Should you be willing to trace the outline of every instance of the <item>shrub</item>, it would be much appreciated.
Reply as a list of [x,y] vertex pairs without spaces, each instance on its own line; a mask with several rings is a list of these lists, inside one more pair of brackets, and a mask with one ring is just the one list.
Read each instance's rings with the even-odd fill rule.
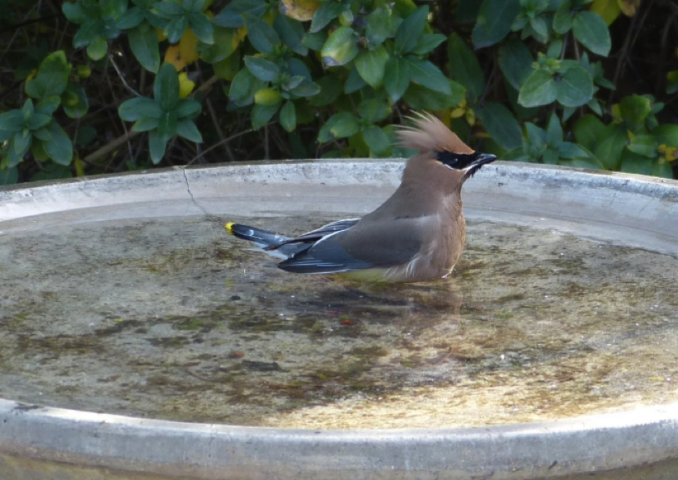
[[387,0],[78,0],[63,3],[60,11],[48,11],[54,4],[4,0],[8,8],[0,8],[0,46],[5,53],[0,94],[0,184],[169,165],[270,158],[333,156],[375,157],[408,154],[392,146],[393,128],[412,109],[434,110],[470,145],[512,160],[649,174],[672,178],[671,162],[678,158],[678,129],[671,103],[678,89],[675,48],[677,8],[671,1],[609,0],[464,0],[437,1]]

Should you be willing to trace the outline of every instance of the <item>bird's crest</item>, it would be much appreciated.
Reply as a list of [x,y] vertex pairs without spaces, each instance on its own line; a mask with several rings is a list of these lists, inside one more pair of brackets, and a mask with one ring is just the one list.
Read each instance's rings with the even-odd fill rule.
[[462,140],[436,117],[429,113],[413,112],[418,116],[406,117],[414,123],[414,126],[398,126],[397,134],[399,139],[398,145],[410,149],[414,149],[424,152],[434,151],[439,152],[446,151],[458,154],[469,154],[474,152],[471,148],[466,145]]

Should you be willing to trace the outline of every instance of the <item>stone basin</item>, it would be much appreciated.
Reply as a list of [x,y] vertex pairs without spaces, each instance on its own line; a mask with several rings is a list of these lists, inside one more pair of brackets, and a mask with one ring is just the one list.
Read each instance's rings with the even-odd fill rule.
[[224,233],[223,223],[234,220],[296,234],[335,219],[363,215],[381,203],[398,185],[402,160],[326,160],[181,168],[0,189],[0,398],[0,472],[10,479],[161,478],[310,478],[469,478],[675,478],[678,453],[678,353],[678,182],[645,177],[499,162],[485,167],[463,189],[468,226],[467,248],[451,280],[404,286],[362,285],[335,278],[293,275],[277,270],[271,260]]

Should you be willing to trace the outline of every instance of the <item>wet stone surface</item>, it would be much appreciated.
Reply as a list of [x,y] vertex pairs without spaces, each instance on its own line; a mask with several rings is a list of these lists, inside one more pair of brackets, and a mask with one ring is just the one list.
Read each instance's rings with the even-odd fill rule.
[[[90,223],[0,236],[0,396],[18,401],[101,412],[186,421],[309,428],[363,428],[475,426],[555,419],[678,400],[678,259],[641,250],[599,244],[554,232],[469,220],[467,248],[451,280],[415,285],[363,285],[331,277],[294,275],[278,270],[273,261],[223,232],[222,221],[204,216]],[[300,233],[335,218],[317,214],[313,219],[287,218],[250,219],[250,223],[289,233]]]

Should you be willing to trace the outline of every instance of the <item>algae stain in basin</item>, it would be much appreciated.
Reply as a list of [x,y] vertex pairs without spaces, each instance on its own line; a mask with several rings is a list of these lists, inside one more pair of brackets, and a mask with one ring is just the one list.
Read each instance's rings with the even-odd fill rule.
[[[224,233],[220,223],[200,217],[171,218],[101,222],[0,236],[0,280],[3,284],[0,341],[0,390],[5,398],[71,408],[187,421],[310,428],[437,427],[503,424],[566,417],[678,400],[671,376],[676,370],[678,280],[667,274],[678,269],[676,258],[645,251],[592,242],[554,232],[493,223],[469,222],[467,246],[454,274],[446,281],[424,284],[367,286],[331,278],[288,274]],[[319,214],[314,217],[248,218],[253,224],[302,232],[333,217]]]

